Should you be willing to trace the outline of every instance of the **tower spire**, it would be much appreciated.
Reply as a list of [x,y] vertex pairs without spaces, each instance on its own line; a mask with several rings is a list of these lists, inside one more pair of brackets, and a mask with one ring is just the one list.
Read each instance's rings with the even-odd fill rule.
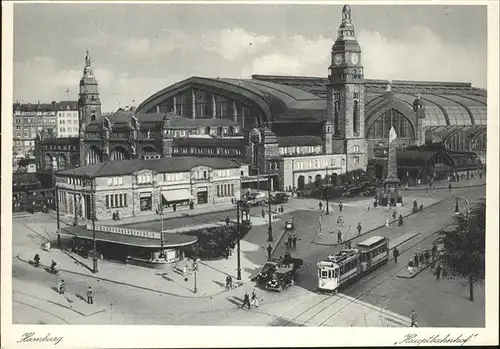
[[338,34],[338,39],[343,40],[355,40],[355,30],[353,25],[351,21],[351,9],[349,5],[344,5],[342,11],[342,21],[340,27],[339,25]]
[[89,51],[87,48],[85,59],[84,73],[83,76],[85,77],[89,77],[93,76],[93,73],[91,65],[91,58],[89,52]]

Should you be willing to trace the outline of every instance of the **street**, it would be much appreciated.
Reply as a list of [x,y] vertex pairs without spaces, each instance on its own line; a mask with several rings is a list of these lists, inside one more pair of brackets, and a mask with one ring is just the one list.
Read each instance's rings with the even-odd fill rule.
[[[429,209],[406,218],[403,227],[394,226],[377,230],[352,240],[352,245],[375,234],[392,238],[414,231],[421,234],[398,247],[401,253],[399,265],[394,264],[393,260],[335,296],[316,294],[317,279],[316,262],[339,250],[340,246],[322,246],[313,242],[318,230],[310,228],[316,224],[318,213],[312,200],[292,199],[286,206],[284,221],[294,214],[297,225],[296,231],[299,238],[296,251],[292,250],[292,254],[304,259],[305,265],[299,273],[296,285],[280,293],[275,293],[257,289],[261,301],[260,307],[251,311],[238,309],[245,292],[250,292],[254,287],[253,283],[247,282],[240,288],[209,298],[191,298],[167,295],[70,273],[62,273],[69,294],[83,294],[90,284],[94,291],[94,301],[104,310],[94,314],[83,316],[70,307],[55,305],[53,299],[62,298],[52,288],[59,278],[16,259],[16,253],[37,247],[47,236],[39,231],[50,231],[54,223],[51,219],[32,221],[27,225],[15,221],[13,227],[13,305],[14,323],[87,324],[136,324],[304,326],[408,326],[408,317],[412,309],[416,309],[422,326],[457,326],[468,327],[484,325],[484,288],[476,286],[476,301],[471,305],[467,298],[467,289],[454,280],[435,281],[429,270],[425,270],[412,279],[397,279],[397,272],[406,267],[406,262],[419,248],[424,249],[430,247],[434,238],[433,233],[451,222],[456,191],[452,192],[443,191],[436,193],[445,200]],[[460,193],[473,202],[486,194],[484,187],[461,189]],[[227,213],[184,218],[202,222],[222,220]],[[276,249],[275,255],[282,255],[286,249],[282,238]],[[266,225],[254,227],[256,235],[266,234]],[[350,200],[344,211],[346,218],[355,201]],[[275,230],[282,225],[282,221],[272,226]],[[35,225],[41,227],[37,231],[28,229]],[[294,206],[298,206],[299,211],[289,212]]]

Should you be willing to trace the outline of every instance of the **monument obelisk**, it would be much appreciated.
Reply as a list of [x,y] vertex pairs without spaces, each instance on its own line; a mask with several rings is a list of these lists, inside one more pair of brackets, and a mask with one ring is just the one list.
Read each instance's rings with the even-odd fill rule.
[[387,199],[387,205],[396,206],[399,193],[400,181],[397,174],[397,164],[396,141],[397,135],[392,125],[389,134],[387,165],[387,176],[384,182],[384,195]]

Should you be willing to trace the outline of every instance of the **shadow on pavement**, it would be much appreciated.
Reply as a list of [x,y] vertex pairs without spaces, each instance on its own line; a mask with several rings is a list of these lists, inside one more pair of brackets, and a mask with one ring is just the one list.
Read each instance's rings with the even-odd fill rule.
[[[238,301],[234,299],[227,297],[225,298],[231,303],[239,307],[241,305],[242,301]],[[237,297],[232,297],[235,298]]]
[[225,288],[227,286],[223,283],[215,280],[213,280],[213,284],[214,283],[221,287],[221,288]]

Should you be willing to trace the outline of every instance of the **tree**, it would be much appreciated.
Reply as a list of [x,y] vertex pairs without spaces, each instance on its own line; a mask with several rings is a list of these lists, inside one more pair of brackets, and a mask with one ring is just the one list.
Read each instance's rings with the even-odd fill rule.
[[455,229],[447,231],[441,233],[444,244],[444,255],[442,261],[443,264],[449,272],[451,277],[462,279],[469,283],[470,301],[474,301],[473,292],[473,285],[484,281],[485,271],[485,229],[486,225],[485,214],[486,204],[484,198],[472,206],[468,219],[466,214],[455,215]]

